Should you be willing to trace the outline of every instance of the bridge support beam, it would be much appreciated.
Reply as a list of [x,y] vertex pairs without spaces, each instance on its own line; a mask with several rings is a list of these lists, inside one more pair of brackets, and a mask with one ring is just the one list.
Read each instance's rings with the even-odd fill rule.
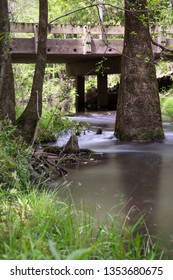
[[76,113],[83,112],[85,112],[85,80],[84,76],[76,76],[76,103],[75,101],[76,105]]
[[107,75],[101,76],[103,75],[97,75],[97,82],[98,98],[98,110],[106,110],[108,107],[108,103],[107,86]]

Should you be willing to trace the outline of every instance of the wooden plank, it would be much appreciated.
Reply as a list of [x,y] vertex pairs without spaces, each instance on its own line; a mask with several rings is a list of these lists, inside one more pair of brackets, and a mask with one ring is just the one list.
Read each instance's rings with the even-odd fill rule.
[[[67,54],[74,55],[83,54],[83,40],[77,39],[76,40],[70,39],[48,39],[47,42],[47,53],[50,54],[57,54],[57,55],[61,54],[65,55]],[[35,54],[35,43],[34,38],[14,38],[10,43],[11,52],[13,53],[20,54]]]
[[[79,25],[61,24],[50,24],[48,28],[48,32],[52,34],[78,34],[82,35],[83,33],[83,25]],[[105,25],[103,28],[100,26],[91,25],[87,25],[87,29],[90,30],[90,34],[93,35],[99,35],[105,32],[108,35],[123,35],[124,33],[124,27],[122,26]],[[36,23],[23,23],[11,22],[10,25],[10,31],[13,33],[34,33],[34,26],[38,24]],[[161,26],[151,26],[150,31],[152,33],[157,34],[163,33],[168,34],[173,34],[173,26],[170,26],[165,29]]]
[[[61,24],[51,24],[53,25],[49,25],[48,30],[49,28],[49,33],[54,34],[83,34],[83,25],[79,25]],[[11,22],[10,25],[10,31],[13,33],[34,33],[34,25],[37,25],[34,23],[19,23]],[[122,26],[115,26],[109,25],[111,26],[106,25],[105,27],[104,25],[104,31],[109,35],[114,35],[124,34],[124,27]],[[102,29],[100,26],[88,25],[87,24],[87,29],[90,30],[91,34],[96,35],[98,35],[102,33]]]
[[10,48],[12,53],[21,54],[35,54],[35,43],[34,38],[13,38],[13,39],[10,43]]
[[91,24],[90,29],[90,31],[92,35],[98,35],[104,33],[106,33],[108,35],[123,35],[124,33],[124,27],[122,26],[115,26],[109,25],[103,26],[103,28],[100,26],[92,26]]
[[[48,39],[47,42],[47,51],[48,55],[70,55],[72,56],[83,55],[83,57],[86,55],[85,48],[83,44],[83,40],[81,39]],[[121,55],[123,48],[123,39],[120,39],[108,40],[106,46],[104,41],[100,39],[92,39],[91,42],[91,53],[88,55],[93,55],[98,56],[102,55],[112,56],[117,55]],[[35,43],[34,38],[13,38],[13,39],[10,43],[11,52],[17,54],[29,54],[35,54]],[[161,49],[153,46],[154,53],[160,53]]]
[[59,25],[57,24],[53,24],[55,25],[49,25],[49,33],[54,34],[83,34],[83,26],[81,25],[75,25],[65,24],[67,25],[63,24]]
[[34,25],[37,25],[33,23],[19,23],[11,22],[10,25],[10,32],[15,33],[34,33]]
[[83,40],[79,39],[48,39],[47,42],[47,52],[50,54],[67,54],[74,55],[83,54]]
[[123,39],[119,39],[109,40],[105,42],[103,40],[99,39],[93,39],[95,40],[91,40],[91,53],[98,54],[102,54],[102,55],[106,54],[109,55],[113,55],[118,54],[116,55],[121,55],[123,48]]
[[[50,33],[55,34],[83,34],[83,26],[81,25],[67,25],[64,24],[60,25],[50,25]],[[117,34],[115,35],[124,34],[124,27],[120,26],[104,26],[104,30],[108,35],[112,35]],[[94,35],[98,35],[102,33],[102,29],[100,26],[86,25],[87,29],[90,30],[90,34]]]

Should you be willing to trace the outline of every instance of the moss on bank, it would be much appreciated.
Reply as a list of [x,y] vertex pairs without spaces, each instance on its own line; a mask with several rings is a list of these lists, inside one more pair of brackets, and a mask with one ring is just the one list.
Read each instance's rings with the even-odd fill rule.
[[165,138],[163,136],[162,129],[160,128],[156,129],[154,130],[156,131],[150,131],[150,129],[148,129],[148,131],[142,133],[138,133],[140,134],[133,132],[135,133],[127,133],[127,134],[123,131],[124,132],[119,131],[115,131],[115,136],[122,141],[131,141],[148,142],[157,141],[161,141]]

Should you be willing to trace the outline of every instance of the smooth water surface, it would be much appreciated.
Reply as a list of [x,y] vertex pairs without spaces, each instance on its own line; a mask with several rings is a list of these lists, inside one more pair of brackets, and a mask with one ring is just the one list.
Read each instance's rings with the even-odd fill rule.
[[[69,173],[66,179],[70,184],[70,191],[76,206],[83,204],[86,209],[96,209],[98,215],[102,220],[108,212],[120,211],[121,207],[125,216],[131,208],[137,212],[146,212],[146,220],[147,226],[163,240],[166,247],[173,252],[173,220],[172,216],[173,212],[173,123],[164,123],[165,140],[161,143],[119,143],[113,134],[115,118],[114,114],[94,114],[92,115],[75,117],[74,119],[80,120],[84,122],[90,122],[92,126],[92,130],[78,137],[80,148],[89,148],[99,153],[103,153],[102,158],[97,164],[91,163],[84,166],[78,165],[69,169]],[[58,139],[58,145],[62,145],[67,142],[69,136]],[[101,135],[96,134],[97,126],[102,127],[103,131]],[[130,210],[130,217],[133,213]]]

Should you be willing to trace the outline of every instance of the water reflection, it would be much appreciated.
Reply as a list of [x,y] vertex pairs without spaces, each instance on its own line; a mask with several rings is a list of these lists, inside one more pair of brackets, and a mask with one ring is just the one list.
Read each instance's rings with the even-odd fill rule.
[[[160,187],[161,180],[160,175],[162,172],[162,156],[156,153],[142,152],[137,153],[122,153],[117,154],[115,159],[116,163],[115,168],[119,166],[119,170],[124,170],[124,172],[120,172],[118,178],[118,182],[121,186],[121,190],[124,194],[127,201],[129,197],[130,198],[129,202],[124,210],[127,214],[130,208],[131,209],[129,215],[129,223],[134,223],[137,217],[143,213],[145,214],[145,222],[148,229],[150,233],[154,233],[158,234],[157,213],[158,202]],[[146,234],[146,229],[143,223],[143,228]]]
[[[77,166],[72,168],[69,172],[67,179],[70,183],[70,191],[76,206],[82,204],[86,208],[94,211],[96,209],[100,219],[103,219],[108,212],[113,211],[119,211],[122,207],[125,215],[134,204],[141,211],[147,212],[147,225],[151,231],[159,235],[164,244],[170,251],[173,250],[173,222],[172,218],[173,206],[172,202],[173,198],[173,127],[172,123],[165,123],[164,128],[166,137],[163,143],[140,144],[120,144],[113,136],[113,126],[114,122],[112,116],[108,117],[104,116],[104,122],[102,117],[92,119],[94,128],[98,125],[104,124],[104,133],[101,135],[96,135],[94,129],[86,134],[79,137],[79,143],[81,148],[90,148],[98,152],[103,152],[103,160],[96,164],[92,164],[84,166]],[[63,144],[68,139],[59,139],[59,143]],[[131,213],[132,222],[134,217],[139,211]]]

